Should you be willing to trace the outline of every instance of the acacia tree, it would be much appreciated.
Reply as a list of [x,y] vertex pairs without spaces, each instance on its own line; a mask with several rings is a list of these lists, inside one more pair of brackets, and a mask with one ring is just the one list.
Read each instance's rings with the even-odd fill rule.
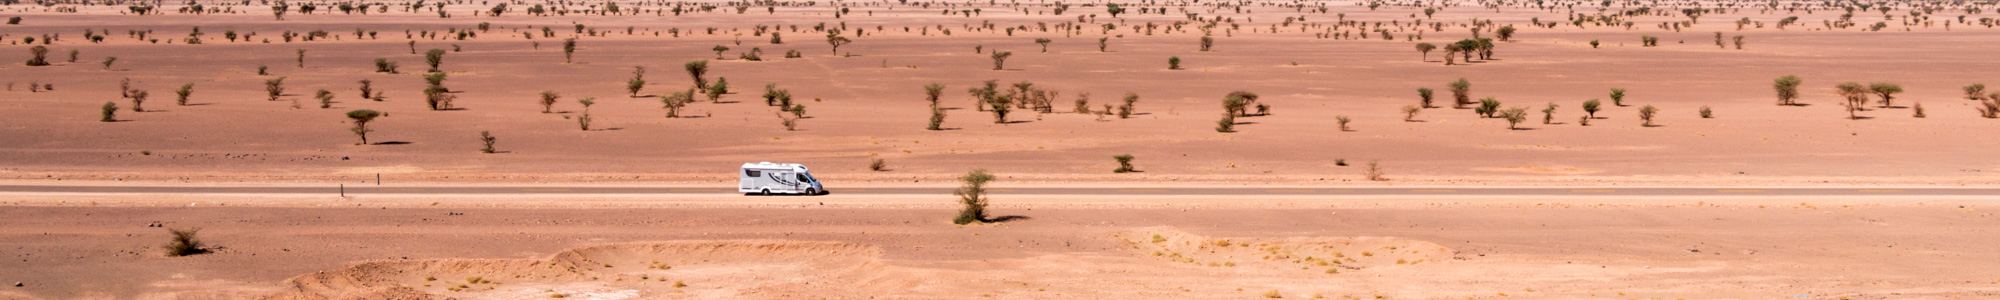
[[1418,88],[1417,91],[1419,93],[1421,106],[1420,108],[1433,108],[1436,107],[1432,105],[1433,101],[1433,90],[1429,88]]
[[1593,113],[1600,111],[1601,103],[1598,99],[1591,99],[1582,103],[1582,107],[1587,113],[1586,120],[1591,118],[1595,118]]
[[690,74],[693,79],[697,89],[703,89],[707,88],[707,84],[703,76],[708,70],[708,60],[696,60],[684,64],[684,69]]
[[1462,78],[1449,84],[1450,89],[1453,93],[1455,104],[1455,108],[1460,109],[1464,109],[1465,105],[1472,104],[1469,94],[1470,83],[1466,79]]
[[564,41],[563,49],[565,57],[565,63],[568,64],[573,62],[573,54],[576,49],[576,40],[573,38],[569,38]]
[[679,118],[679,110],[686,105],[694,101],[693,96],[696,90],[690,89],[683,92],[675,92],[671,95],[665,96],[661,96],[661,100],[664,105],[663,108],[667,109],[667,118]]
[[46,61],[46,56],[49,50],[45,46],[41,46],[34,46],[29,49],[31,53],[32,58],[26,62],[26,66],[46,66],[50,64]]
[[1865,109],[1862,107],[1868,101],[1870,90],[1859,83],[1851,82],[1847,82],[1836,86],[1837,93],[1844,97],[1845,101],[1842,104],[1850,114],[1850,119],[1859,119],[1859,116],[1854,113]]
[[976,169],[959,178],[963,184],[960,188],[954,191],[954,195],[959,196],[961,204],[964,206],[952,222],[961,225],[977,222],[983,223],[988,221],[984,210],[989,202],[985,195],[985,185],[995,180],[995,176],[982,169]]
[[1041,52],[1045,53],[1047,52],[1046,47],[1052,40],[1045,38],[1038,38],[1034,40],[1035,43],[1040,44],[1041,48]]
[[540,94],[539,104],[543,107],[542,113],[551,113],[552,106],[558,101],[560,96],[556,92],[544,90]]
[[827,42],[831,45],[832,49],[832,53],[838,54],[838,49],[840,46],[848,44],[853,41],[836,33],[831,33],[827,35]]
[[1429,52],[1438,48],[1434,45],[1429,43],[1419,43],[1414,46],[1416,50],[1423,54],[1423,61],[1428,62],[1428,52]]
[[1796,101],[1799,96],[1797,88],[1803,82],[1799,77],[1791,75],[1787,75],[1773,80],[1773,86],[1776,91],[1778,101],[1778,105],[1797,105]]
[[994,66],[994,70],[1004,70],[1004,62],[1007,58],[1011,56],[1011,52],[996,51],[991,52],[991,57],[993,61]]
[[355,126],[350,130],[359,137],[361,142],[356,145],[367,145],[367,133],[372,131],[367,128],[367,124],[376,118],[381,116],[380,112],[372,110],[363,109],[347,112],[346,116],[352,120]]
[[1899,85],[1891,83],[1872,83],[1869,87],[1872,92],[1880,96],[1882,108],[1890,108],[1892,105],[1893,94],[1903,92],[1903,89]]

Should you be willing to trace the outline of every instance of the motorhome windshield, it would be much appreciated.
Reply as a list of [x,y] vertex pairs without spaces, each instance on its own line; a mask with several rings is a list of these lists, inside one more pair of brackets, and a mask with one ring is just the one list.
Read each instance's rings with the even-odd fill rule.
[[802,182],[817,182],[815,178],[814,178],[808,173],[798,173],[798,180]]

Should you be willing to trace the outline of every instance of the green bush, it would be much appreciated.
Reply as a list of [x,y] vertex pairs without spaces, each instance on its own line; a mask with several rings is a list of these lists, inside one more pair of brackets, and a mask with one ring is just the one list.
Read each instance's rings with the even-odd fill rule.
[[985,212],[988,200],[985,196],[985,186],[997,178],[983,169],[976,169],[959,178],[963,185],[958,189],[954,191],[954,195],[959,196],[963,207],[954,219],[953,223],[961,225],[977,222],[982,223],[989,221]]
[[553,91],[545,91],[540,92],[539,104],[543,107],[542,113],[551,113],[552,107],[559,99],[560,95]]
[[1464,110],[1465,106],[1472,103],[1469,94],[1470,83],[1466,79],[1463,78],[1448,84],[1453,94],[1456,108]]
[[1479,100],[1479,106],[1475,110],[1476,113],[1483,117],[1490,118],[1495,117],[1495,114],[1499,112],[1499,107],[1501,103],[1494,97],[1487,97]]
[[439,68],[442,61],[442,57],[446,54],[446,51],[441,49],[432,49],[425,53],[425,60],[429,67],[428,72],[442,72]]
[[1135,171],[1131,163],[1131,162],[1135,157],[1129,154],[1121,154],[1113,157],[1120,166],[1114,170],[1114,173],[1127,173]]
[[179,105],[183,106],[187,105],[190,96],[191,96],[194,85],[192,82],[185,84],[175,91],[177,97],[176,101],[178,106]]
[[1654,126],[1652,122],[1654,117],[1659,110],[1651,105],[1646,105],[1639,111],[1640,117],[1644,122],[1642,126],[1646,127],[1650,127]]
[[379,111],[363,109],[347,112],[346,116],[352,120],[355,126],[350,130],[359,137],[361,142],[356,145],[364,145],[368,144],[367,134],[373,130],[367,129],[367,124],[382,115]]
[[101,122],[115,122],[115,115],[118,109],[117,105],[113,102],[106,102],[101,108]]
[[1586,119],[1590,118],[1594,118],[1594,113],[1600,111],[1601,106],[1601,102],[1597,99],[1591,99],[1586,101],[1582,104],[1582,108],[1588,113]]
[[483,153],[496,153],[495,143],[497,142],[497,138],[491,135],[489,131],[481,131],[481,140],[484,146],[480,151]]

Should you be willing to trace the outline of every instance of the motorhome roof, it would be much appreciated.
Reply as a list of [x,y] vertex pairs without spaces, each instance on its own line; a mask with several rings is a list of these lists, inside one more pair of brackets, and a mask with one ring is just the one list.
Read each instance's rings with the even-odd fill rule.
[[791,169],[803,171],[806,167],[800,164],[786,163],[757,162],[759,163],[746,163],[742,165],[742,168],[774,169]]

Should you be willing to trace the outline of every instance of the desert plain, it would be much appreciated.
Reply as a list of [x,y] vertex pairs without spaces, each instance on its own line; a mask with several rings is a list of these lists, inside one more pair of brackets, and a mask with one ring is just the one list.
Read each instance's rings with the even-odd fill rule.
[[[1981,84],[1999,78],[1999,7],[1990,2],[1628,1],[756,1],[744,2],[584,1],[260,1],[48,1],[0,3],[0,83],[0,186],[46,188],[0,192],[1,299],[1632,299],[1980,299],[2000,296],[2000,220],[1991,215],[2000,179],[2000,96]],[[579,187],[724,188],[735,185],[738,165],[762,161],[806,164],[832,195],[753,197],[735,193],[559,194],[537,192]],[[508,188],[518,193],[209,193],[77,192],[77,188],[337,186]],[[953,188],[974,168],[992,172],[989,218],[957,225],[958,195],[870,193],[871,189]],[[168,256],[169,229],[197,229],[201,247]],[[1138,195],[1160,188],[1261,189],[1256,194]],[[1554,189],[1563,195],[1455,194],[1466,187]],[[1634,196],[1595,193],[1641,187],[1721,192]],[[1406,189],[1404,196],[1287,192],[1342,189]],[[1009,195],[1021,188],[1080,188],[1112,192]],[[1810,196],[1767,193],[1796,187],[1844,191]]]

